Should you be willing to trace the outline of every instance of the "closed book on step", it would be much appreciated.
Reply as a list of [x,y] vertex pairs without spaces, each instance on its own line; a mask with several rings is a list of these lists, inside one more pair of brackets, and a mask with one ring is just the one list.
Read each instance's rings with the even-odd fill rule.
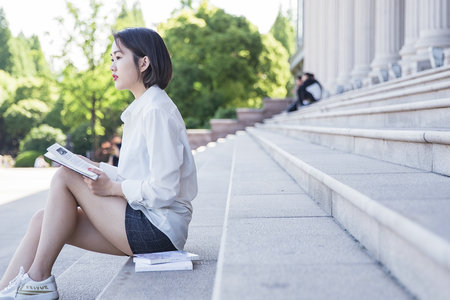
[[193,268],[193,264],[191,260],[186,260],[184,261],[179,261],[166,263],[156,264],[150,264],[142,262],[136,262],[135,265],[135,272],[142,272],[161,271],[165,271],[186,270],[192,270]]
[[199,255],[195,254],[184,251],[179,250],[177,251],[170,251],[150,253],[140,254],[136,254],[133,258],[134,263],[140,262],[144,262],[148,264],[160,264],[169,262],[199,260]]

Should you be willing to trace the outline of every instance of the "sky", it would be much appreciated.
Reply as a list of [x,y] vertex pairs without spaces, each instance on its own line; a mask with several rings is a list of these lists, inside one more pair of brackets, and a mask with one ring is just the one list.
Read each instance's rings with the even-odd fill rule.
[[[62,39],[57,38],[62,34],[55,18],[67,16],[65,1],[61,0],[0,0],[0,5],[4,10],[11,32],[16,37],[21,31],[28,37],[35,34],[39,37],[43,51],[47,58],[51,55],[56,55],[62,46]],[[280,7],[285,11],[292,5],[294,12],[297,0],[209,0],[212,5],[223,9],[228,13],[239,16],[244,16],[252,23],[257,26],[261,33],[267,33],[275,20]],[[134,2],[139,1],[143,12],[145,22],[147,27],[156,29],[156,25],[167,20],[174,9],[179,7],[180,0],[125,0],[129,6]],[[103,3],[107,3],[105,10],[106,15],[113,15],[112,10],[118,10],[120,1],[116,0],[110,0]],[[72,1],[82,9],[89,6],[89,0]]]

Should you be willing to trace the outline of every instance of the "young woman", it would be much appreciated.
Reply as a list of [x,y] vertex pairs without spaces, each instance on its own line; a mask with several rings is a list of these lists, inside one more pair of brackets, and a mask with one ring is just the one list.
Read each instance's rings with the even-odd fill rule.
[[63,167],[58,170],[52,180],[46,207],[33,216],[26,234],[15,253],[0,283],[0,299],[53,299],[58,299],[58,294],[54,278],[51,274],[52,266],[65,243],[93,251],[116,255],[126,255],[183,249],[186,240],[192,213],[191,202],[197,193],[196,167],[189,145],[183,120],[176,106],[164,91],[171,78],[172,66],[168,51],[162,39],[155,31],[144,28],[129,28],[115,34],[111,52],[111,70],[116,89],[129,89],[136,98],[121,115],[124,126],[119,167],[88,161],[104,171],[93,170],[99,177],[95,182]]

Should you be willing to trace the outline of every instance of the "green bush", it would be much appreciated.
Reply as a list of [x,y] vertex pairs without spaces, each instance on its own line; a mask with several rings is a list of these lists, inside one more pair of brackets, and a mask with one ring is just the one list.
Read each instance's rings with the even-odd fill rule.
[[214,118],[217,119],[236,119],[237,117],[236,109],[233,107],[226,107],[228,108],[219,107],[216,111],[214,115]]
[[36,128],[34,128],[27,134],[25,138],[20,144],[20,152],[24,152],[33,150],[41,153],[45,153],[47,148],[51,145],[56,142],[64,145],[66,138],[64,134],[61,129],[54,128],[46,124],[43,124]]
[[49,110],[49,108],[46,103],[36,99],[26,99],[20,101],[16,104],[11,105],[6,111],[4,115],[5,126],[8,133],[18,138],[25,136],[28,132],[40,122],[44,116]]
[[34,163],[37,157],[38,157],[43,154],[42,153],[37,151],[25,151],[17,156],[15,160],[15,164],[14,167],[34,167]]

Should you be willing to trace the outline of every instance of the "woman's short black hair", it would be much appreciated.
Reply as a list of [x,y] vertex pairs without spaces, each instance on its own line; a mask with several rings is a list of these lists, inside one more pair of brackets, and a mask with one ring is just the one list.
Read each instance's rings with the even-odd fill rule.
[[[163,40],[157,32],[147,28],[139,27],[137,28],[128,28],[113,34],[114,39],[119,47],[119,42],[131,51],[134,57],[134,62],[139,73],[140,79],[142,75],[144,85],[147,89],[156,83],[161,89],[165,89],[171,80],[172,74],[172,65],[169,53]],[[139,72],[138,60],[146,55],[150,61],[150,66],[142,73]]]

